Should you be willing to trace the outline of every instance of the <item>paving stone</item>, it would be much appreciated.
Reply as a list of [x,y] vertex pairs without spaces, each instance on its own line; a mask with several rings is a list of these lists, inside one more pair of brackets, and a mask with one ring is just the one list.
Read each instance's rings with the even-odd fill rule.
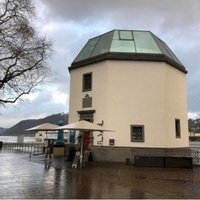
[[6,198],[13,199],[50,199],[56,199],[63,198],[67,199],[88,198],[96,199],[97,198],[117,199],[138,198],[136,199],[145,198],[151,199],[156,198],[171,198],[175,199],[180,198],[187,199],[200,198],[200,167],[195,167],[192,169],[177,169],[173,168],[169,169],[157,168],[139,168],[132,165],[127,165],[123,163],[95,162],[88,162],[85,168],[81,169],[71,169],[71,163],[64,160],[64,158],[55,158],[49,165],[45,165],[44,155],[32,156],[31,160],[27,154],[20,154],[1,152],[0,155],[0,199]]

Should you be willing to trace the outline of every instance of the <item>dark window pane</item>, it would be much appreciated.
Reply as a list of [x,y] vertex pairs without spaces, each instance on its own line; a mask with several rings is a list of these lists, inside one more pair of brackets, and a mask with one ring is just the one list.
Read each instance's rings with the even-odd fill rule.
[[175,125],[176,137],[179,138],[181,137],[180,122],[180,120],[179,119],[175,119]]
[[88,73],[90,74],[84,74],[83,77],[83,91],[87,91],[92,90],[92,73]]
[[144,140],[144,126],[142,125],[132,125],[131,128],[131,141],[134,142],[143,142]]
[[115,140],[113,139],[109,139],[109,144],[110,146],[114,146],[115,144]]

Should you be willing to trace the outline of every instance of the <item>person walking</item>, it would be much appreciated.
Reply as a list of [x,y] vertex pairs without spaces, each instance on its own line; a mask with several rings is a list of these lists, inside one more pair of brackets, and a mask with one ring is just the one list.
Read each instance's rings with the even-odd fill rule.
[[48,146],[47,147],[45,159],[47,160],[47,158],[50,162],[52,160],[53,146],[53,141],[52,140],[48,140]]

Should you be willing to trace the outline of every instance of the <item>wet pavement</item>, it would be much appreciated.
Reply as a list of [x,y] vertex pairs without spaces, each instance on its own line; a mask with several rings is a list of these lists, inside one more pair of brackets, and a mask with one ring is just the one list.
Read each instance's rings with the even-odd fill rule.
[[174,199],[181,198],[183,199],[200,198],[200,167],[195,167],[192,169],[180,169],[146,168],[138,168],[131,165],[125,165],[125,163],[119,163],[89,162],[85,168],[81,169],[71,169],[71,163],[61,158],[57,158],[51,163],[45,164],[44,155],[33,156],[30,160],[28,154],[17,154],[4,152],[0,152],[0,199],[6,198],[19,199],[27,199],[32,198],[37,199],[41,198],[46,199],[55,199],[64,198],[68,199],[89,198],[95,199],[97,198],[118,199],[141,198],[156,199],[170,198]]

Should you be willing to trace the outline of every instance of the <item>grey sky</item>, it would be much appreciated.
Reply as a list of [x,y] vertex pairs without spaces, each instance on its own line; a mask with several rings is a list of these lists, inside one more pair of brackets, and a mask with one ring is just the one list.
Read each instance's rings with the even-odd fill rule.
[[52,68],[53,73],[50,79],[52,83],[49,83],[40,88],[37,93],[26,98],[23,103],[12,105],[7,105],[6,108],[0,108],[0,127],[8,127],[13,125],[22,119],[31,118],[36,118],[59,112],[68,112],[69,82],[69,74],[67,68],[72,62],[88,39],[113,29],[133,29],[149,30],[165,41],[172,50],[185,66],[188,71],[187,79],[188,83],[188,110],[191,116],[199,116],[200,108],[200,58],[199,54],[200,50],[200,11],[200,0],[136,0],[45,0],[34,0],[38,13],[38,17],[35,24],[41,34],[45,34],[47,38],[51,39],[54,43],[54,51],[48,65]]

